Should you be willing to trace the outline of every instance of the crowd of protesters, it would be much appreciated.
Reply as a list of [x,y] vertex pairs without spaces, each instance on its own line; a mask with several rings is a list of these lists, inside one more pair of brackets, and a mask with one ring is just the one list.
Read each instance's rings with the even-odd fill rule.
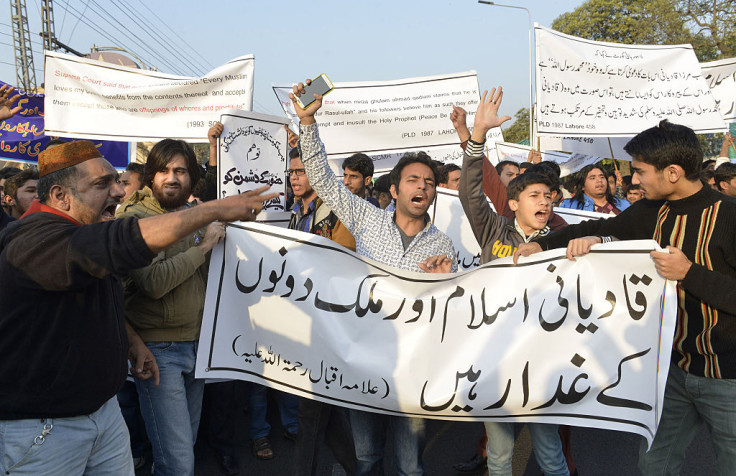
[[[408,475],[424,474],[422,456],[426,439],[424,420],[350,410],[280,392],[269,393],[262,385],[233,381],[207,384],[194,376],[211,249],[223,239],[226,221],[253,220],[264,202],[277,196],[262,189],[216,201],[217,140],[224,128],[218,122],[209,130],[210,160],[201,168],[189,143],[165,138],[151,149],[145,164],[131,164],[119,175],[90,141],[53,142],[39,155],[38,168],[0,168],[0,468],[7,474],[129,474],[149,463],[155,475],[194,475],[194,445],[199,431],[217,452],[222,469],[229,475],[239,474],[235,445],[235,411],[247,403],[253,457],[264,460],[275,457],[267,406],[275,402],[285,438],[294,442],[293,474],[316,474],[320,446],[327,445],[347,475],[381,473],[386,440],[392,439],[396,472]],[[721,475],[736,469],[736,379],[736,309],[731,294],[736,277],[736,165],[724,158],[706,164],[693,131],[665,121],[635,137],[625,148],[632,155],[632,175],[623,176],[617,165],[594,164],[561,179],[559,166],[532,150],[526,163],[503,161],[493,166],[483,153],[487,132],[511,118],[497,116],[504,95],[500,87],[482,95],[471,133],[463,108],[453,107],[450,117],[464,151],[463,165],[438,163],[422,152],[405,154],[390,172],[375,178],[372,158],[359,152],[343,161],[341,180],[330,169],[314,115],[322,106],[321,96],[305,109],[297,107],[299,134],[289,130],[288,192],[289,228],[322,236],[381,263],[416,272],[456,272],[457,264],[452,241],[430,223],[427,213],[438,186],[456,190],[481,251],[480,263],[567,245],[570,258],[587,253],[592,244],[622,239],[655,238],[670,253],[651,253],[660,275],[678,282],[678,324],[661,425],[649,452],[643,442],[639,464],[643,474],[677,474],[698,423],[705,422],[712,436]],[[476,472],[486,466],[490,475],[510,475],[514,443],[514,423],[487,422],[478,426],[479,444],[474,454],[458,455],[457,472]],[[528,424],[536,460],[546,476],[578,474],[571,454],[569,426]],[[608,214],[613,217],[570,226],[553,211],[554,206]],[[19,112],[11,88],[0,88],[0,120]],[[721,154],[725,158],[734,139],[727,134]],[[688,388],[692,379],[706,391],[694,395]],[[302,82],[291,91],[293,101],[303,93]],[[206,425],[199,425],[204,408]]]

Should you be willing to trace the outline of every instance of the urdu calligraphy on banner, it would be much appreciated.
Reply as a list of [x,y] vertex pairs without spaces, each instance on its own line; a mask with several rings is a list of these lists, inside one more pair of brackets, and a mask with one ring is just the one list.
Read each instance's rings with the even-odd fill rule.
[[697,133],[724,132],[726,128],[711,90],[704,77],[691,45],[628,45],[587,40],[535,25],[536,49],[536,87],[538,130],[539,135],[572,136],[633,136],[657,124],[664,119],[690,127]]
[[141,141],[168,138],[198,141],[206,140],[208,130],[223,111],[230,109],[252,110],[254,57],[249,55],[234,59],[201,77],[186,77],[136,69],[59,53],[45,51],[46,125],[48,134],[69,137],[97,139]]
[[701,63],[701,68],[706,81],[710,87],[724,121],[729,122],[736,122],[736,58],[730,58],[711,62]]
[[674,284],[658,276],[648,252],[658,247],[654,241],[618,242],[596,247],[590,254],[575,261],[566,260],[563,249],[538,254],[513,267],[508,257],[462,273],[439,275],[406,272],[368,260],[319,236],[252,223],[228,226],[226,239],[213,252],[197,365],[197,378],[240,378],[332,404],[388,414],[459,420],[491,420],[569,424],[635,432],[651,442],[659,421],[676,316]]
[[[421,150],[429,154],[433,159],[445,163],[452,162],[461,165],[463,155],[458,136],[449,118],[454,106],[466,108],[468,125],[472,123],[480,97],[476,71],[387,81],[334,82],[335,89],[325,96],[322,108],[315,115],[321,138],[325,145],[330,165],[335,173],[341,173],[340,165],[345,157],[358,152],[364,153],[372,158],[377,171],[390,170],[404,153]],[[285,112],[296,125],[299,121],[290,99],[291,85],[274,85],[273,89]],[[488,135],[489,148],[502,139],[501,128],[493,128]]]
[[[21,106],[21,110],[13,117],[0,121],[0,158],[8,160],[34,164],[38,164],[38,156],[50,141],[56,137],[46,135],[45,125],[44,94],[34,94],[19,90],[15,92],[20,95],[17,105]],[[129,162],[130,151],[129,144],[124,142],[94,140],[94,143],[104,157],[116,168],[125,168]],[[0,81],[0,85],[13,86]],[[63,139],[68,142],[74,139]]]
[[271,186],[271,190],[280,192],[280,196],[264,203],[264,211],[283,211],[285,207],[286,181],[285,171],[288,167],[288,154],[287,133],[283,126],[289,121],[284,118],[239,110],[232,110],[220,116],[220,121],[223,125],[223,131],[218,140],[218,197],[223,198],[227,196],[241,193],[267,185]]

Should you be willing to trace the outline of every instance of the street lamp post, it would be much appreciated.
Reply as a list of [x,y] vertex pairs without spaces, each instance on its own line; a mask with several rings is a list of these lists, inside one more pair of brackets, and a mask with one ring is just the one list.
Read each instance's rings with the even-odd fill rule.
[[478,3],[494,6],[512,8],[525,10],[527,12],[529,24],[529,100],[530,107],[529,110],[529,144],[532,148],[534,147],[533,136],[533,93],[532,70],[532,60],[533,56],[532,45],[532,29],[531,14],[528,8],[520,6],[500,4],[490,1],[478,0]]

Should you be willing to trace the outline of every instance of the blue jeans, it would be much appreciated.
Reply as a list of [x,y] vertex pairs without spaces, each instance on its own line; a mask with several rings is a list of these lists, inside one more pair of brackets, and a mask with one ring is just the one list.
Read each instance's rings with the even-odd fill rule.
[[639,458],[639,468],[644,475],[678,475],[685,457],[685,452],[703,421],[707,425],[715,451],[718,470],[721,475],[733,474],[736,467],[736,379],[716,379],[697,376],[688,373],[671,363],[665,390],[663,409],[657,432],[648,452],[646,441],[642,440]]
[[285,392],[277,391],[277,399],[280,417],[284,430],[285,430],[292,434],[297,434],[299,429],[298,418],[298,412],[300,397]]
[[134,476],[134,472],[128,432],[115,396],[98,410],[88,415],[68,418],[12,420],[0,421],[0,469],[3,474],[24,475],[57,474],[61,475],[116,476],[120,475]]
[[350,410],[350,418],[355,446],[357,460],[356,475],[365,475],[375,471],[379,474],[383,474],[383,453],[388,431],[392,434],[394,447],[394,470],[401,476],[414,476],[423,475],[422,455],[424,450],[425,436],[424,420],[417,418],[401,417],[367,412],[356,410]]
[[[563,454],[561,441],[558,432],[558,425],[533,423],[529,423],[528,427],[530,432],[533,450],[538,464],[546,476],[569,476],[568,466]],[[484,422],[488,440],[487,445],[487,463],[489,476],[510,476],[512,472],[512,462],[514,443],[514,423]]]
[[252,440],[267,436],[270,432],[270,425],[266,419],[267,409],[267,387],[259,384],[251,383],[249,390],[248,402],[249,420],[249,435]]
[[160,374],[160,385],[156,387],[152,379],[142,381],[136,380],[142,414],[146,425],[147,434],[152,446],[155,472],[156,476],[181,476],[194,474],[194,453],[193,449],[199,425],[204,387],[204,379],[194,379],[197,341],[188,342],[152,342],[146,343],[157,361]]
[[[249,413],[250,417],[249,428],[249,435],[252,440],[268,436],[270,432],[271,427],[266,418],[268,401],[267,387],[254,383],[250,383],[249,391]],[[298,433],[298,413],[299,397],[283,392],[277,392],[277,401],[281,420],[283,428],[294,434]]]

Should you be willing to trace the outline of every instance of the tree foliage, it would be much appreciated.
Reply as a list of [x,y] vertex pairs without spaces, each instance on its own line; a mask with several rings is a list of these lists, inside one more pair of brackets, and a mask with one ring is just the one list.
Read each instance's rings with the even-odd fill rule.
[[678,0],[678,11],[684,17],[688,24],[697,34],[709,39],[717,58],[726,58],[736,56],[736,0]]
[[514,120],[507,128],[503,129],[503,137],[505,142],[514,143],[518,143],[529,139],[529,108],[522,108],[515,113]]
[[731,56],[735,52],[736,38],[736,0],[588,0],[573,11],[562,14],[552,24],[553,29],[572,35],[597,41],[604,41],[628,44],[692,44],[698,58],[702,61]]

